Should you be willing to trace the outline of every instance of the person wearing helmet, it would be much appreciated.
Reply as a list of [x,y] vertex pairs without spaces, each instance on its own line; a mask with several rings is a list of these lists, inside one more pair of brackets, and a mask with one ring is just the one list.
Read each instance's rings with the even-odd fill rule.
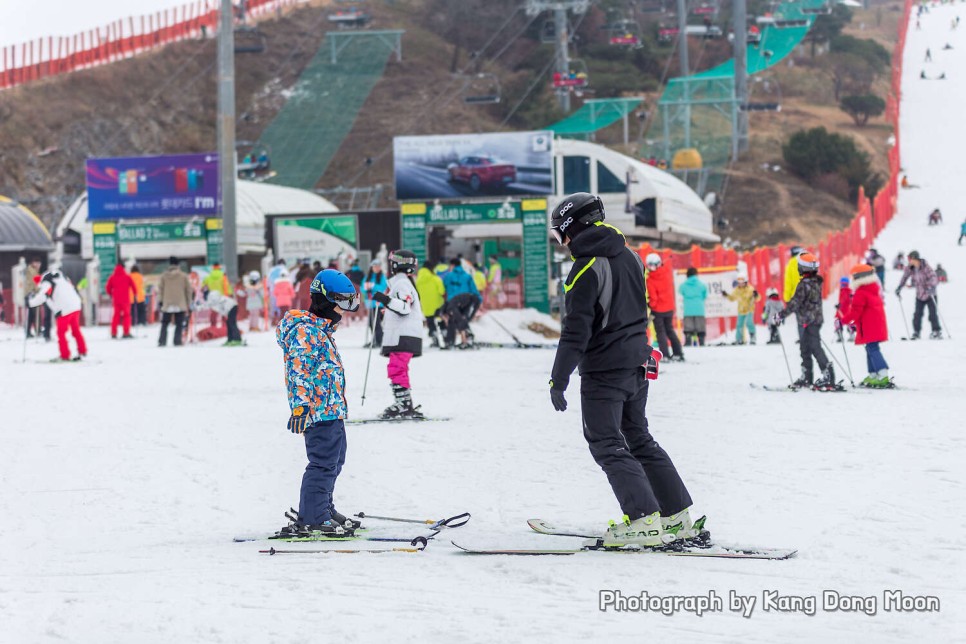
[[389,270],[388,293],[379,292],[373,293],[373,299],[385,308],[383,324],[383,340],[381,354],[389,357],[388,374],[395,402],[382,413],[381,418],[423,418],[422,414],[417,407],[413,406],[409,373],[409,364],[412,358],[420,356],[422,348],[423,318],[420,302],[413,278],[418,266],[416,255],[410,250],[397,250],[390,253],[388,259]]
[[647,267],[646,282],[648,305],[651,311],[659,350],[667,357],[669,343],[672,354],[667,358],[671,360],[684,361],[683,349],[673,324],[676,300],[672,270],[670,266],[665,266],[660,256],[656,253],[649,253],[644,261]]
[[564,316],[550,383],[550,399],[556,411],[567,410],[565,394],[575,367],[579,370],[583,430],[593,458],[605,473],[624,514],[623,521],[612,523],[604,536],[604,546],[621,546],[631,544],[649,548],[677,539],[701,536],[704,519],[692,522],[688,511],[693,502],[670,458],[650,434],[646,414],[648,387],[647,364],[656,377],[655,353],[647,343],[646,292],[641,258],[626,246],[625,238],[617,229],[604,223],[603,205],[598,196],[578,192],[562,200],[551,213],[550,232],[559,243],[568,247],[575,260],[564,286]]
[[777,288],[769,287],[766,291],[766,299],[763,312],[763,323],[768,325],[770,336],[767,344],[780,344],[781,340],[779,336],[777,320],[785,308]]
[[[795,313],[798,321],[800,340],[800,351],[802,362],[802,376],[791,385],[795,388],[810,387],[819,390],[833,390],[837,388],[833,368],[822,348],[820,330],[823,322],[822,299],[822,285],[823,279],[818,273],[819,259],[810,253],[801,253],[797,258],[800,280],[792,297],[788,302],[785,310],[779,314],[781,321],[791,313]],[[813,358],[817,361],[822,374],[816,381],[813,377]]]
[[843,276],[840,280],[840,286],[838,302],[835,306],[836,310],[833,326],[838,342],[844,342],[844,331],[847,327],[849,331],[849,340],[854,339],[855,333],[852,326],[847,324],[848,317],[853,295],[853,293],[848,276]]
[[903,273],[900,283],[895,292],[897,296],[901,298],[901,292],[907,281],[914,285],[916,294],[915,308],[913,316],[913,334],[910,339],[915,340],[920,338],[924,311],[928,306],[929,314],[929,320],[932,331],[929,338],[942,339],[943,335],[937,313],[937,299],[936,294],[938,283],[938,279],[935,273],[926,260],[922,259],[918,251],[914,250],[907,253],[908,264]]
[[249,332],[261,330],[260,325],[261,318],[264,314],[265,304],[265,296],[260,274],[258,271],[252,270],[247,277],[247,284],[245,290],[246,297],[245,301],[249,322]]
[[308,463],[302,479],[298,515],[292,522],[277,533],[278,538],[326,538],[350,533],[359,524],[336,512],[333,500],[334,486],[345,461],[346,439],[344,423],[347,413],[343,364],[333,338],[344,311],[356,311],[361,299],[349,278],[335,269],[326,269],[317,274],[310,285],[311,303],[309,310],[287,310],[276,330],[277,343],[283,350],[288,400],[291,411],[287,426],[290,431],[304,436]]

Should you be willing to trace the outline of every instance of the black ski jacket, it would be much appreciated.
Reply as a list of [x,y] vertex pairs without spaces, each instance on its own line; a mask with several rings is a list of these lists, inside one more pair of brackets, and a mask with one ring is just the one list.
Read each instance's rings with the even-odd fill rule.
[[565,315],[552,373],[552,388],[565,390],[574,369],[579,367],[580,374],[637,368],[644,364],[651,351],[646,339],[647,311],[644,267],[640,257],[626,246],[624,236],[614,227],[600,223],[574,237],[569,247],[575,261],[565,284]]

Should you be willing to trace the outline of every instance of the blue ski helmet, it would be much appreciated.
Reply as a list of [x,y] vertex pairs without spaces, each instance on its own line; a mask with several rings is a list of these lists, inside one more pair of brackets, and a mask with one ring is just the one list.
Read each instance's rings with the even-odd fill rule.
[[327,300],[347,311],[356,311],[360,304],[360,298],[349,278],[339,271],[334,269],[325,269],[317,274],[310,286],[310,293],[323,295]]

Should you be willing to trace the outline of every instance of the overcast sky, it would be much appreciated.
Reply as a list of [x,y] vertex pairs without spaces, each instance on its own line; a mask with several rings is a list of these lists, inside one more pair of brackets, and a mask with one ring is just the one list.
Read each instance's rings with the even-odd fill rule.
[[0,0],[0,46],[15,44],[48,36],[67,36],[110,23],[119,19],[151,13],[165,9],[189,4],[188,0]]

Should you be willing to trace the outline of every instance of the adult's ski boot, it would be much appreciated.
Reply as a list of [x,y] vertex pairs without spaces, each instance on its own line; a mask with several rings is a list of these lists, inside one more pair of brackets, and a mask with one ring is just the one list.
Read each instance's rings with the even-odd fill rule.
[[936,330],[938,331],[932,331],[930,334],[929,338],[932,339],[943,339],[943,334],[941,330]]
[[794,389],[809,388],[813,386],[813,375],[809,372],[803,371],[800,377],[789,386],[789,388]]
[[676,541],[686,541],[690,544],[697,545],[704,543],[710,543],[710,533],[704,527],[706,520],[706,516],[700,517],[696,522],[692,522],[688,507],[684,510],[673,515],[661,517],[661,523],[665,533],[672,535]]
[[612,520],[603,538],[599,540],[599,545],[604,548],[622,548],[628,546],[632,546],[644,548],[661,548],[674,541],[675,536],[664,531],[659,511],[650,515],[636,519],[632,522],[626,514],[619,523]]

